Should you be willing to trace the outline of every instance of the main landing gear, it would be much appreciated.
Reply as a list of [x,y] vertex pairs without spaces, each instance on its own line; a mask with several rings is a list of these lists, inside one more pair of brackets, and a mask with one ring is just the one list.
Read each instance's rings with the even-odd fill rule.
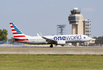
[[52,45],[51,43],[50,48],[53,48],[53,44]]

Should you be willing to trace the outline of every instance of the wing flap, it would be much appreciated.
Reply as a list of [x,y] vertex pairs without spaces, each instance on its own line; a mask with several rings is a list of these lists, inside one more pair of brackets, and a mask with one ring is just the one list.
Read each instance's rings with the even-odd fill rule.
[[52,43],[57,44],[57,41],[47,38],[43,36],[42,38],[46,40],[48,43]]

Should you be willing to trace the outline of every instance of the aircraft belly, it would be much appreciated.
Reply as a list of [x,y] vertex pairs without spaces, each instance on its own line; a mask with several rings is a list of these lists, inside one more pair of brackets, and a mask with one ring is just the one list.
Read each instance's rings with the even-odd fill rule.
[[47,43],[43,40],[41,40],[29,39],[28,43],[37,44],[45,44]]
[[71,43],[76,42],[80,42],[80,40],[67,40],[66,43]]

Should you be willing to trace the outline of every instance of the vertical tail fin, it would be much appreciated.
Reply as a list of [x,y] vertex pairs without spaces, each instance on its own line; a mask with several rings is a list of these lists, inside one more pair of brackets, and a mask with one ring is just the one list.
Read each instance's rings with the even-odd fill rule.
[[16,41],[28,41],[28,39],[25,34],[24,34],[16,27],[17,26],[12,23],[9,23],[11,28],[12,33],[15,40]]

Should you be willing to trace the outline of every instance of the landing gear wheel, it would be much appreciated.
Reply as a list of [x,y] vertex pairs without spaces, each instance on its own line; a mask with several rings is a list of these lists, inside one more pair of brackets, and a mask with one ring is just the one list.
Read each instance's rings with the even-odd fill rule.
[[53,44],[52,45],[51,43],[50,48],[53,48]]
[[63,47],[65,45],[60,45]]

